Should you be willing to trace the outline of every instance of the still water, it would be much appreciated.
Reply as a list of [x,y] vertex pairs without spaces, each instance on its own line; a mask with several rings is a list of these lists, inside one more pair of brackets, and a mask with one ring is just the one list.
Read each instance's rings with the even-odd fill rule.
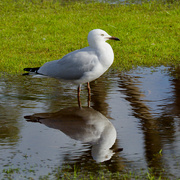
[[[118,72],[112,69],[94,82],[91,82],[92,93],[91,100],[91,108],[87,108],[87,90],[85,84],[82,88],[81,99],[82,109],[78,109],[77,98],[77,87],[72,85],[48,78],[37,78],[5,75],[0,78],[0,179],[6,178],[8,169],[13,169],[13,179],[34,178],[54,173],[57,168],[69,171],[73,171],[74,164],[80,171],[96,173],[100,169],[107,169],[112,172],[133,171],[147,171],[148,168],[154,169],[154,173],[158,174],[164,172],[163,176],[173,179],[180,179],[180,82],[178,70],[174,71],[173,68],[163,67],[155,68],[140,68],[127,72]],[[67,163],[70,168],[66,168]]]

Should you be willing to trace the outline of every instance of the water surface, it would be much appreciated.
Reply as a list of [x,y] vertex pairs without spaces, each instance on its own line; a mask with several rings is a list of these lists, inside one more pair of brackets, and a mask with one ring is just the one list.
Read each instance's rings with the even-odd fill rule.
[[82,89],[81,100],[83,108],[79,109],[77,103],[77,87],[70,84],[60,82],[50,78],[37,78],[18,76],[1,76],[0,85],[0,179],[7,177],[7,169],[14,169],[13,177],[17,179],[31,177],[33,178],[53,174],[58,167],[65,172],[74,170],[74,164],[80,171],[87,172],[97,173],[98,170],[107,169],[112,172],[134,171],[138,172],[145,171],[149,168],[153,169],[154,173],[158,175],[163,172],[163,176],[176,179],[180,177],[180,110],[180,79],[177,78],[180,73],[172,68],[162,67],[156,68],[140,68],[127,72],[118,72],[112,69],[107,73],[97,80],[91,83],[92,92],[91,103],[91,108],[87,108],[87,90],[85,84]]

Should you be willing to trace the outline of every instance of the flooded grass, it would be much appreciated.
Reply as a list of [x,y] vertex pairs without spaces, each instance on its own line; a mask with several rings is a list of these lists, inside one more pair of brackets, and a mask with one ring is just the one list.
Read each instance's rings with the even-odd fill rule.
[[[140,68],[126,72],[121,73],[113,70],[108,72],[96,81],[91,83],[92,91],[92,95],[91,108],[87,108],[87,96],[86,88],[82,86],[82,94],[81,98],[83,110],[79,110],[76,97],[76,87],[50,79],[38,79],[30,77],[23,77],[18,75],[1,77],[0,84],[0,95],[1,99],[0,106],[0,179],[88,179],[178,179],[180,176],[179,171],[180,163],[180,145],[179,122],[180,118],[179,109],[179,75],[179,70],[162,66],[157,68]],[[98,158],[93,153],[93,143],[84,140],[84,136],[89,139],[92,134],[101,134],[101,128],[109,126],[107,134],[103,134],[107,138],[102,138],[102,141],[116,138],[111,134],[111,130],[118,132],[114,145],[110,149],[112,158],[103,162],[96,162]]]
[[[105,170],[99,170],[97,174],[86,171],[80,172],[74,165],[74,169],[71,169],[72,172],[68,172],[67,169],[70,167],[65,167],[65,172],[60,168],[54,169],[52,173],[48,173],[47,175],[41,176],[34,178],[36,175],[36,168],[40,168],[41,167],[34,166],[29,169],[17,168],[15,168],[3,169],[1,173],[1,180],[7,179],[10,180],[16,179],[20,179],[25,178],[23,179],[28,179],[51,180],[49,179],[58,180],[73,180],[71,179],[78,180],[90,180],[88,179],[95,180],[95,179],[102,180],[115,180],[113,179],[121,180],[134,179],[141,180],[139,179],[146,180],[153,180],[157,179],[159,180],[163,179],[165,180],[169,180],[172,178],[167,178],[160,175],[158,176],[154,174],[152,169],[149,169],[146,173],[144,170],[140,171],[138,169],[137,173],[136,170],[127,172],[119,172],[113,173],[109,171]],[[21,174],[25,174],[27,173],[27,177],[26,175],[22,176]],[[164,171],[160,172],[160,173],[164,174]]]
[[[17,168],[2,169],[1,180],[7,179],[9,180],[20,179],[24,178],[25,179],[29,179],[34,180],[32,179],[47,180],[51,180],[49,179],[58,180],[97,180],[95,179],[102,180],[125,180],[132,179],[141,180],[139,179],[146,180],[154,180],[158,179],[159,180],[163,179],[164,180],[169,180],[173,178],[168,178],[163,176],[165,170],[159,173],[163,175],[157,175],[153,173],[153,169],[148,169],[148,171],[144,171],[144,170],[139,171],[134,170],[133,172],[129,171],[120,172],[112,173],[111,171],[103,170],[98,171],[98,173],[93,173],[86,171],[80,171],[75,165],[73,169],[72,169],[68,166],[63,169],[65,169],[63,172],[62,168],[58,168],[54,170],[52,170],[53,172],[43,176],[41,176],[34,178],[36,175],[36,168],[40,168],[41,167],[34,166],[29,169]],[[21,174],[27,173],[29,175],[25,176],[27,175],[22,176]],[[72,172],[68,172],[67,170],[68,169]]]
[[[81,2],[63,5],[54,1],[18,1],[4,0],[0,2],[1,12],[1,28],[0,69],[1,73],[0,90],[0,167],[0,179],[67,179],[148,179],[152,180],[159,179],[176,179],[180,177],[178,170],[179,164],[179,91],[179,51],[178,41],[179,31],[179,0],[172,3],[160,3],[153,1],[140,4],[123,4],[92,3],[86,4]],[[124,148],[123,152],[116,153],[109,162],[97,163],[91,158],[91,146],[71,140],[61,132],[44,126],[43,124],[26,122],[24,116],[35,113],[52,112],[72,106],[76,106],[76,88],[50,79],[44,80],[33,79],[29,77],[21,77],[13,74],[21,74],[24,67],[31,66],[39,66],[48,61],[60,58],[71,51],[87,46],[87,35],[90,30],[96,28],[100,28],[121,39],[120,44],[111,42],[115,55],[114,68],[92,84],[92,107],[108,118],[116,128],[118,136],[115,146]],[[114,69],[127,70],[137,66],[157,66],[159,65],[172,65],[177,68],[165,68],[165,67],[141,69],[136,71],[120,73]],[[85,87],[82,93],[82,105],[87,105]]]
[[22,73],[23,68],[30,66],[40,66],[48,61],[59,59],[69,52],[83,47],[88,46],[87,39],[88,32],[93,29],[98,28],[103,29],[109,33],[120,38],[121,42],[109,42],[113,47],[115,55],[115,60],[113,66],[121,70],[128,70],[133,67],[140,66],[177,65],[180,63],[179,54],[178,38],[179,34],[179,1],[174,1],[174,3],[160,3],[156,1],[145,2],[141,4],[130,4],[126,5],[120,4],[96,3],[87,3],[79,2],[62,5],[56,1],[43,1],[3,0],[0,5],[1,7],[1,28],[0,67],[0,72],[17,73]]

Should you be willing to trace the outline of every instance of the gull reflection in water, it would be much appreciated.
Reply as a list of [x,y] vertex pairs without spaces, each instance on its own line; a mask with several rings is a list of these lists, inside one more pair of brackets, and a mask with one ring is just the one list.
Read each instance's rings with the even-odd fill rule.
[[103,162],[109,160],[113,155],[116,152],[122,151],[122,147],[117,150],[115,150],[111,149],[116,140],[116,138],[117,134],[115,129],[111,122],[103,115],[99,112],[95,110],[92,108],[88,108],[68,107],[70,108],[66,108],[54,113],[39,113],[28,116],[24,116],[27,120],[28,121],[41,123],[51,128],[57,129],[61,131],[65,134],[73,139],[80,141],[84,143],[88,143],[92,145],[91,153],[93,158],[96,162]]

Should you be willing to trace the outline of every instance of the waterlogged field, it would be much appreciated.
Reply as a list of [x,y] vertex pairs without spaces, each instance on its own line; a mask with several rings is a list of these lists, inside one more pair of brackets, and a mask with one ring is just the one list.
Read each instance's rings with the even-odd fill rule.
[[[180,159],[180,123],[179,95],[180,79],[179,66],[180,62],[179,37],[179,12],[180,8],[179,1],[163,3],[159,1],[153,1],[135,4],[85,3],[81,1],[73,3],[64,3],[53,1],[21,1],[1,0],[0,5],[1,25],[0,62],[0,151],[0,179],[109,179],[179,179]],[[87,108],[87,88],[83,86],[81,98],[83,109],[78,109],[76,93],[76,86],[51,79],[39,79],[21,76],[25,67],[37,67],[48,61],[57,59],[74,50],[88,46],[87,37],[89,31],[96,28],[100,28],[112,35],[120,38],[120,42],[109,42],[114,49],[115,59],[110,71],[91,84],[92,89],[91,108]],[[102,127],[107,130],[102,132]],[[104,153],[108,155],[102,157]]]
[[22,1],[24,0],[13,1],[9,0],[5,1],[3,0],[0,5],[1,23],[0,65],[0,71],[14,73],[22,73],[22,68],[29,66],[39,66],[48,61],[58,59],[72,51],[83,47],[88,46],[87,37],[89,31],[96,28],[102,29],[114,36],[119,37],[120,42],[109,42],[113,47],[115,55],[115,60],[113,66],[122,70],[129,69],[135,66],[141,66],[174,65],[178,65],[180,61],[179,58],[179,24],[179,0],[172,3],[161,3],[158,1],[151,1],[147,3],[122,5],[123,4],[93,3],[69,3],[65,5],[52,1]]
[[167,68],[162,66],[157,68],[139,68],[136,70],[124,73],[110,71],[96,81],[91,83],[92,93],[91,108],[87,108],[87,91],[85,86],[83,86],[81,95],[82,109],[78,108],[76,92],[77,87],[70,84],[63,83],[53,79],[39,79],[28,76],[24,77],[20,76],[6,76],[0,78],[0,179],[70,179],[161,179],[180,179],[180,115],[179,106],[180,80],[176,78],[176,75],[180,75],[179,71],[172,68]]

